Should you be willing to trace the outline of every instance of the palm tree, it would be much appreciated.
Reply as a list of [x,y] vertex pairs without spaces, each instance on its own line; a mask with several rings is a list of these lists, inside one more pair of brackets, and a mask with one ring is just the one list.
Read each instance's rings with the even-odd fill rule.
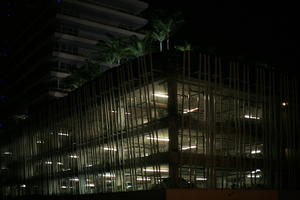
[[145,37],[142,39],[140,39],[135,36],[131,36],[128,41],[128,47],[125,49],[126,51],[127,58],[134,57],[139,57],[144,55],[150,51],[150,33],[147,33]]
[[152,34],[153,38],[158,41],[160,42],[160,51],[162,51],[162,44],[165,39],[167,42],[167,50],[169,50],[170,49],[169,44],[169,40],[170,36],[174,33],[177,28],[178,30],[179,25],[183,23],[183,20],[179,18],[180,16],[180,14],[178,12],[177,14],[173,14],[172,16],[162,20],[161,19],[157,19],[153,20],[152,25],[154,30]]
[[110,40],[104,41],[99,41],[97,45],[99,49],[96,54],[95,59],[97,60],[101,63],[111,65],[119,65],[121,64],[121,60],[126,56],[126,52],[127,42],[125,39],[121,38],[116,38],[112,36],[110,36]]
[[167,33],[165,28],[165,24],[160,20],[156,20],[155,22],[154,20],[153,26],[154,30],[151,35],[152,35],[153,39],[159,41],[160,51],[161,53],[163,49],[163,42],[167,37],[168,34]]

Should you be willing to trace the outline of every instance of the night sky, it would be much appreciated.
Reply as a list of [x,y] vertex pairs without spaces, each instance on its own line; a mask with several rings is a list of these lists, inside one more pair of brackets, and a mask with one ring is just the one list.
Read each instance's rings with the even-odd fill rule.
[[[182,1],[168,0],[144,0],[149,3],[149,9],[141,15],[146,16],[154,10],[159,9],[163,10],[166,15],[179,11],[183,13],[185,23],[176,33],[171,39],[171,44],[182,44],[186,41],[192,44],[192,47],[200,49],[222,56],[237,58],[243,61],[264,64],[268,64],[282,70],[290,73],[294,76],[298,77],[299,57],[299,47],[297,42],[299,34],[298,28],[299,24],[299,12],[295,3],[284,1],[271,3],[264,1],[266,3],[245,0],[237,2],[231,1],[220,1],[186,0]],[[13,55],[15,50],[14,45],[25,41],[18,40],[18,35],[27,28],[26,24],[35,18],[36,13],[28,11],[35,9],[30,7],[30,2],[37,2],[37,0],[1,0],[1,22],[2,26],[1,55],[0,80],[0,89],[7,87],[6,75],[12,74],[12,77],[16,77],[13,68],[6,67],[8,59]],[[38,0],[39,6],[43,6],[47,0]],[[4,96],[0,94],[3,102]]]
[[296,3],[292,4],[286,1],[282,1],[279,3],[274,2],[270,3],[266,1],[262,1],[258,3],[254,1],[242,1],[238,2],[228,1],[192,1],[148,0],[151,9],[155,9],[160,8],[170,12],[181,11],[185,19],[185,24],[174,37],[175,42],[181,43],[185,40],[199,47],[220,55],[237,57],[242,59],[259,63],[265,63],[284,70],[287,70],[295,74],[299,65],[299,46],[297,46],[297,42],[299,34],[298,28],[299,24],[299,12],[294,9],[297,8]]
[[[149,5],[148,13],[159,8],[163,10],[168,14],[178,11],[182,12],[185,20],[183,27],[177,32],[173,38],[173,42],[180,44],[185,40],[201,48],[221,55],[230,56],[235,56],[255,60],[261,63],[266,63],[296,72],[299,61],[299,47],[297,43],[299,33],[298,29],[299,23],[299,14],[296,4],[287,1],[275,2],[242,0],[244,1],[219,1],[211,0],[207,1],[199,0],[186,0],[182,1],[168,0],[145,0]],[[37,2],[34,0],[22,0],[22,3],[14,0],[1,0],[1,20],[4,27],[1,48],[1,53],[4,48],[13,51],[12,46],[18,35],[22,30],[26,28],[26,20],[31,21],[36,14],[32,12],[27,12],[28,8],[23,5],[29,6],[31,1]],[[47,0],[43,1],[39,1],[42,6]]]

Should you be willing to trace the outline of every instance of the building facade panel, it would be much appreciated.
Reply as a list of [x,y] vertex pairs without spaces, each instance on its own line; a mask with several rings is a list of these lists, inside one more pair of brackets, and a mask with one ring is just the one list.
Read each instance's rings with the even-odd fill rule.
[[23,126],[1,150],[2,179],[2,192],[6,195],[24,195],[41,194],[46,195],[81,194],[161,189],[166,188],[238,189],[272,189],[299,188],[298,172],[299,164],[299,135],[297,93],[296,81],[271,69],[251,66],[213,56],[195,52],[184,52],[176,54],[151,54],[110,70],[97,79],[87,84],[58,101],[47,105],[25,122]]

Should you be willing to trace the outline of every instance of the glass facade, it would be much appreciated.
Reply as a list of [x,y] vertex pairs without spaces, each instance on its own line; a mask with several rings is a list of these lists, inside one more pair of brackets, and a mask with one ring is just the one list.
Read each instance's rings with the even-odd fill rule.
[[246,65],[197,52],[185,52],[176,54],[155,54],[146,56],[106,72],[96,80],[86,84],[66,97],[45,106],[35,113],[3,141],[9,141],[1,146],[1,188],[4,195],[26,195],[39,194],[46,195],[79,194],[159,189],[172,187],[183,188],[224,189],[275,189],[299,187],[298,173],[299,163],[299,132],[297,96],[297,85],[296,81],[271,69]]

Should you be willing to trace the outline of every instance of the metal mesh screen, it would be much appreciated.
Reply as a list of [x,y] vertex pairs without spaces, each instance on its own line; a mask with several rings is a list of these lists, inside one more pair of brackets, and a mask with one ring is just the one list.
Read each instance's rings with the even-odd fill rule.
[[1,145],[1,160],[2,192],[6,195],[21,195],[42,194],[46,195],[63,194],[80,194],[158,189],[171,187],[190,188],[274,189],[299,187],[298,173],[299,151],[299,126],[297,81],[266,67],[252,66],[197,52],[184,52],[180,54],[155,54],[142,57],[132,62],[106,72],[100,77],[72,93],[67,97],[44,106],[40,111],[31,116],[12,137],[9,144]]

